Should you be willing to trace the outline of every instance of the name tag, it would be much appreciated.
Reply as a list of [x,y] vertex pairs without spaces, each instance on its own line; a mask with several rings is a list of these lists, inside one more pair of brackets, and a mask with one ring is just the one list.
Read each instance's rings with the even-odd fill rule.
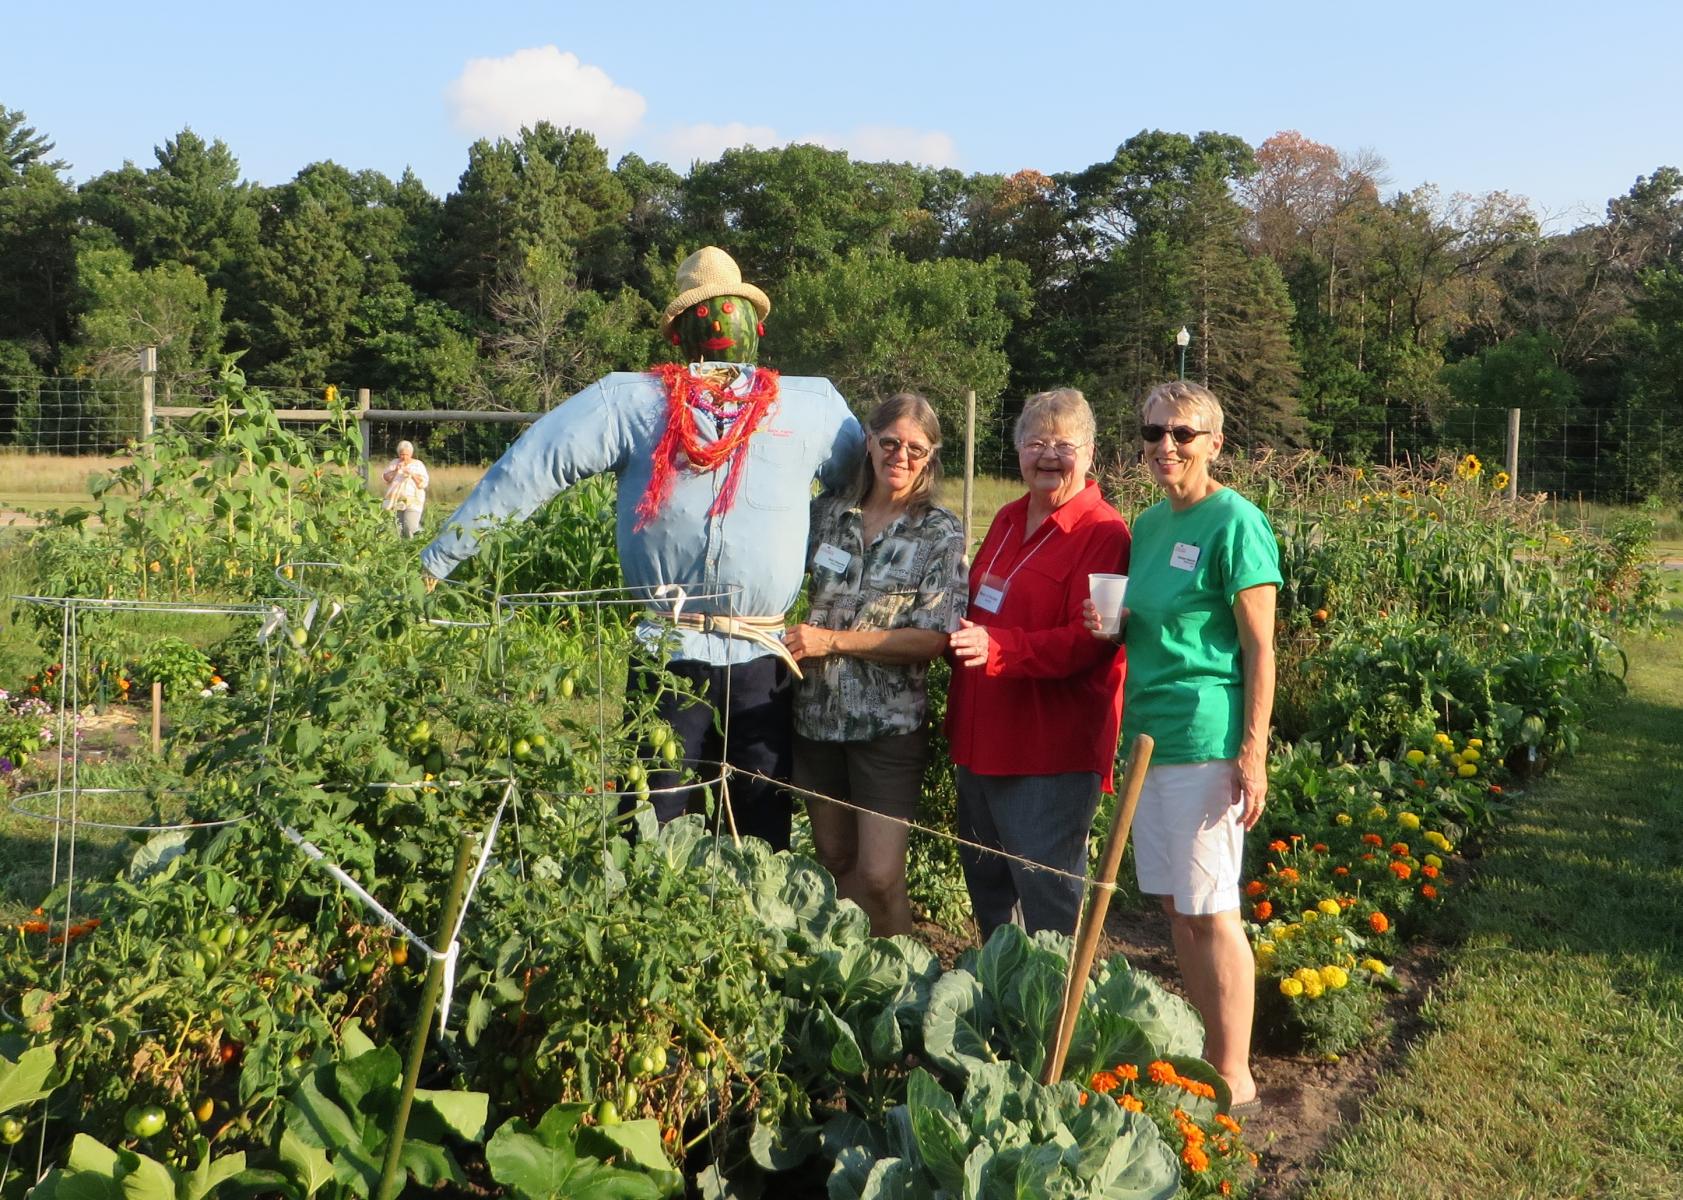
[[990,613],[997,613],[1003,602],[1004,594],[1002,589],[984,584],[979,587],[974,600],[975,607]]
[[820,544],[814,556],[815,565],[839,574],[845,571],[851,561],[852,554],[826,542]]
[[1196,568],[1201,552],[1199,547],[1184,543],[1176,543],[1170,558],[1170,565],[1176,569],[1191,571]]

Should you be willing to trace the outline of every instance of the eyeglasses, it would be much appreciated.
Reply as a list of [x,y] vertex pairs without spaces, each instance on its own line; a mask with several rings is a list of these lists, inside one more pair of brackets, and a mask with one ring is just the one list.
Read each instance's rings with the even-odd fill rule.
[[1177,445],[1187,445],[1199,437],[1210,433],[1212,431],[1194,429],[1188,426],[1166,426],[1159,424],[1141,424],[1140,431],[1142,440],[1146,443],[1154,444],[1162,440],[1165,435],[1171,436]]
[[1081,448],[1088,443],[1066,441],[1048,442],[1040,438],[1022,443],[1019,447],[1020,452],[1039,457],[1049,452],[1061,459],[1072,459]]
[[887,457],[892,458],[904,449],[909,460],[915,463],[924,460],[931,454],[931,447],[905,441],[896,437],[884,435],[877,438],[877,444]]

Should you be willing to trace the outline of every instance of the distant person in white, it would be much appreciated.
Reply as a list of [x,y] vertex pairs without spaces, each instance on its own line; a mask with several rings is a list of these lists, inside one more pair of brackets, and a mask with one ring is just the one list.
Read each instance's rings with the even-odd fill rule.
[[414,446],[409,440],[399,441],[396,450],[396,456],[381,476],[387,485],[382,506],[395,514],[399,536],[405,539],[412,538],[419,532],[427,491],[430,481],[428,471],[424,464],[414,457]]

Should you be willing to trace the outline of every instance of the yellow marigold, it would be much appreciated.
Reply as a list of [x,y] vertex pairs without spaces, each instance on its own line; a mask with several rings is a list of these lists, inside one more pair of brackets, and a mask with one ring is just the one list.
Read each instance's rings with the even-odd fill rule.
[[1472,748],[1481,750],[1484,744],[1481,738],[1469,738],[1466,745]]
[[1307,909],[1302,912],[1301,916],[1303,925],[1312,923],[1318,919],[1320,914],[1315,909]]
[[1452,748],[1454,744],[1452,738],[1447,734],[1441,731],[1434,733],[1434,742],[1441,747]]
[[1361,964],[1362,968],[1376,974],[1386,974],[1388,969],[1382,961],[1376,958],[1370,957],[1363,960]]
[[1470,745],[1462,751],[1462,758],[1464,762],[1476,762],[1480,760],[1482,756],[1480,750]]
[[1331,899],[1324,899],[1317,904],[1318,911],[1327,915],[1338,915],[1342,910],[1337,900]]
[[1457,769],[1457,774],[1461,777],[1471,777],[1477,774],[1478,769],[1476,764],[1471,762],[1462,762]]
[[1335,815],[1335,823],[1341,826],[1347,827],[1352,824],[1352,817],[1347,813],[1341,812]]
[[1325,992],[1325,986],[1317,973],[1311,981],[1305,981],[1303,985],[1305,997],[1309,999],[1319,998]]
[[1419,765],[1424,762],[1426,756],[1424,752],[1417,748],[1412,748],[1405,753],[1404,757],[1407,762],[1412,765]]
[[1415,830],[1420,828],[1421,822],[1419,816],[1411,812],[1405,812],[1399,813],[1397,820],[1400,826],[1409,830]]
[[1282,995],[1292,998],[1300,996],[1304,993],[1304,985],[1297,979],[1288,977],[1280,981],[1279,988]]
[[1367,813],[1368,820],[1384,820],[1389,818],[1389,812],[1385,807],[1376,803]]
[[1143,1111],[1143,1102],[1131,1093],[1125,1093],[1120,1097],[1119,1102],[1122,1107],[1128,1111],[1138,1113]]
[[1306,985],[1312,980],[1319,981],[1319,975],[1315,968],[1309,967],[1303,967],[1298,969],[1293,973],[1293,977]]
[[1450,764],[1458,768],[1462,765],[1463,757],[1460,753],[1452,753],[1449,757]]
[[1449,843],[1442,833],[1435,830],[1426,832],[1423,836],[1426,841],[1441,851],[1448,852],[1449,848]]
[[1444,862],[1440,857],[1434,854],[1426,854],[1423,860],[1426,865],[1440,870]]
[[1348,984],[1349,978],[1346,970],[1341,966],[1329,964],[1321,968],[1319,974],[1324,985],[1333,989],[1341,989]]

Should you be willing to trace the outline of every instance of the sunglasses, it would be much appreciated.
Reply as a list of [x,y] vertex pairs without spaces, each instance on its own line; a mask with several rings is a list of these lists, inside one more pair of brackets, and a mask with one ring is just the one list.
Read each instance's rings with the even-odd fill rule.
[[876,439],[878,445],[885,455],[891,458],[904,449],[909,460],[915,462],[925,460],[931,453],[931,447],[909,442],[892,436],[881,436]]
[[1159,424],[1142,424],[1140,428],[1141,439],[1146,443],[1153,444],[1161,441],[1165,435],[1171,436],[1177,445],[1187,445],[1199,437],[1210,433],[1212,431],[1194,429],[1188,426],[1166,426]]

